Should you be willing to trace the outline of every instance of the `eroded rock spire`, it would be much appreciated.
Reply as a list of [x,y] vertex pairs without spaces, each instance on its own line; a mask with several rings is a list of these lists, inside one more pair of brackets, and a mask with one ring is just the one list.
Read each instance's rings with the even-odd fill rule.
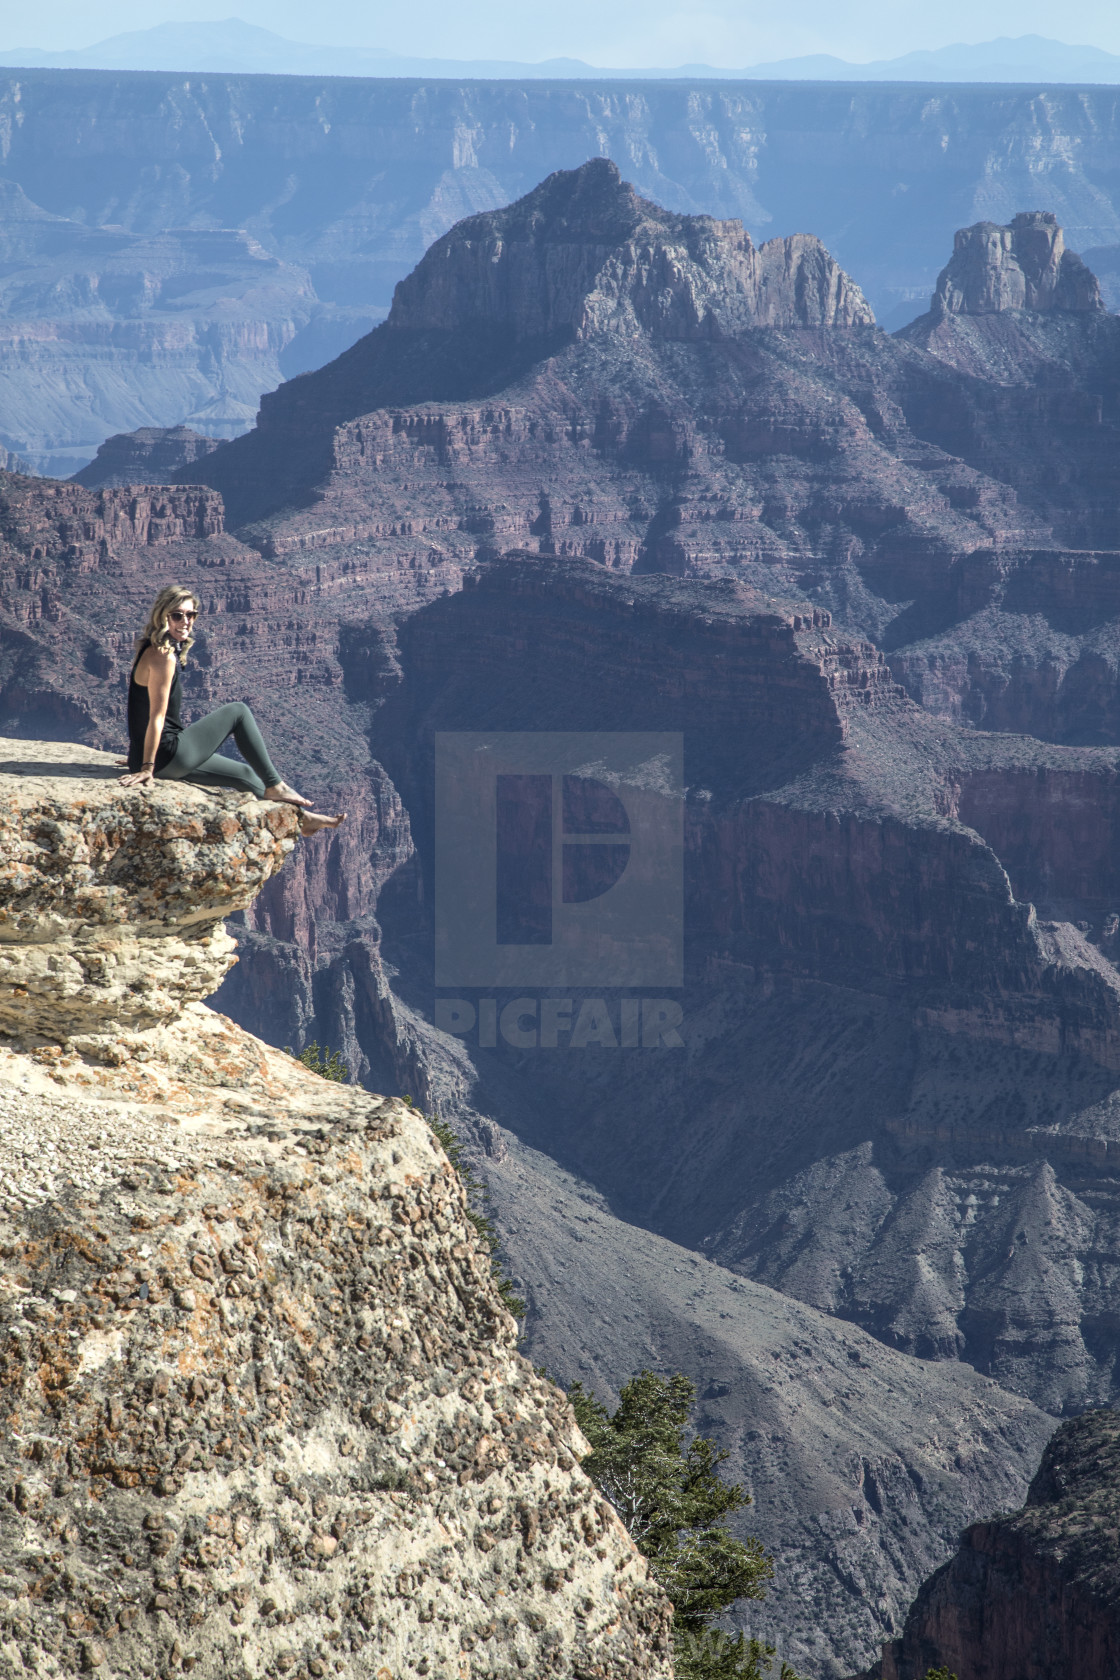
[[1054,213],[1037,211],[1017,214],[1008,226],[982,221],[955,233],[953,257],[939,275],[930,310],[935,315],[958,314],[981,315],[1013,310],[1092,312],[1104,310],[1097,278],[1079,256],[1065,248],[1063,232]]

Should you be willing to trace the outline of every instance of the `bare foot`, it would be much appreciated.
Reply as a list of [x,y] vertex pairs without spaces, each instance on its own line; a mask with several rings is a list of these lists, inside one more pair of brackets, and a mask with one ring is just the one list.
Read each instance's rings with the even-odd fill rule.
[[271,801],[288,803],[301,808],[310,808],[312,801],[295,792],[285,782],[281,781],[271,787],[265,789],[263,797]]
[[302,836],[307,837],[325,828],[336,829],[342,824],[346,817],[346,813],[332,816],[309,811],[301,810],[299,818],[300,831]]

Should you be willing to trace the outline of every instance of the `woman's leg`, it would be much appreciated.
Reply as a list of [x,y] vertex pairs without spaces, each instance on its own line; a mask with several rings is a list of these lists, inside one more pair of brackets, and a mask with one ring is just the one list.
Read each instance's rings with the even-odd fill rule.
[[[248,765],[221,755],[214,754],[184,776],[174,771],[174,779],[202,782],[219,785],[229,790],[250,793],[259,799],[264,795],[264,783]],[[173,775],[173,765],[161,772],[164,779]]]
[[[217,778],[261,796],[266,787],[276,787],[281,780],[272,763],[258,726],[248,706],[240,702],[225,705],[181,731],[175,756],[161,773],[163,778],[180,779],[200,775]],[[246,761],[245,765],[217,756],[217,750],[231,734]]]

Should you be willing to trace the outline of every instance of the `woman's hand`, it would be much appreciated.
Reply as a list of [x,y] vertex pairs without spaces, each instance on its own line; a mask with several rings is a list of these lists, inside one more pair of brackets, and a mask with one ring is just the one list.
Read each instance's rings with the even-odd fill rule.
[[153,768],[148,767],[125,775],[119,778],[120,785],[127,787],[143,786],[153,782],[155,778]]

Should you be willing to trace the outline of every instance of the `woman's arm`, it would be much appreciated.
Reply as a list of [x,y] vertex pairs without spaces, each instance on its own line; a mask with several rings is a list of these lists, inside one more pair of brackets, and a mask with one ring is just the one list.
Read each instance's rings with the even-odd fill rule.
[[130,786],[144,785],[154,779],[155,760],[165,724],[167,708],[175,672],[175,656],[171,653],[156,652],[150,649],[144,653],[142,663],[146,663],[149,700],[149,721],[145,736],[142,769],[120,779],[123,785]]

